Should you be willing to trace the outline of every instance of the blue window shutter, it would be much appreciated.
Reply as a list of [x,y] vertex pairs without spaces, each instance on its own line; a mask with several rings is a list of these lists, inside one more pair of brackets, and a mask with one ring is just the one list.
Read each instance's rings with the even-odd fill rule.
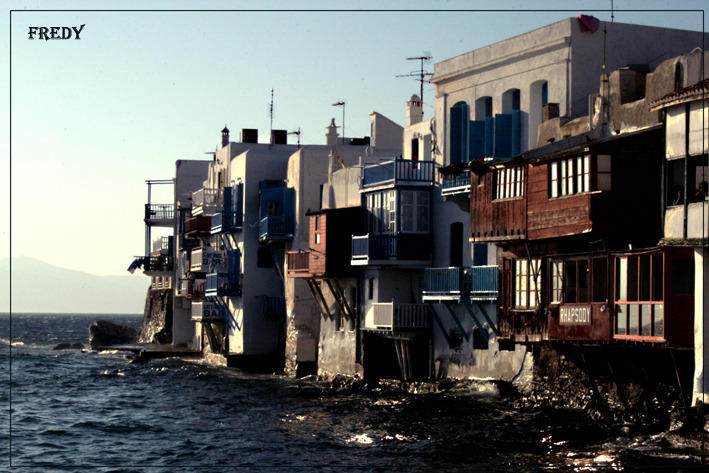
[[496,114],[495,117],[494,142],[494,158],[508,158],[512,156],[511,152],[512,150],[512,141],[511,137],[512,133],[512,114]]
[[485,157],[485,121],[471,121],[469,124],[469,161]]
[[450,123],[451,127],[450,136],[450,159],[451,163],[462,161],[462,137],[463,111],[461,107],[454,106],[450,110]]
[[494,148],[493,144],[494,142],[494,126],[495,122],[493,117],[486,117],[485,122],[485,134],[484,157],[492,157]]
[[521,136],[520,137],[521,125],[521,112],[518,110],[514,110],[512,114],[511,127],[511,156],[516,156],[520,154]]

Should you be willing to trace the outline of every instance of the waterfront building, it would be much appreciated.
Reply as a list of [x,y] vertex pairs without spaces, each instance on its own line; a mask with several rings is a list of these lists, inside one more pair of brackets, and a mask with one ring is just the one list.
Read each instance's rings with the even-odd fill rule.
[[674,90],[650,103],[650,110],[662,112],[665,142],[663,187],[661,209],[664,214],[662,244],[680,251],[687,252],[687,257],[679,263],[683,266],[672,273],[672,278],[676,278],[679,273],[685,275],[675,293],[683,294],[690,305],[689,294],[693,295],[693,307],[682,307],[686,312],[695,314],[693,331],[687,330],[686,336],[693,335],[694,361],[694,371],[692,391],[692,403],[706,402],[709,391],[709,375],[706,369],[706,354],[709,338],[709,266],[707,255],[709,232],[709,197],[707,186],[709,179],[709,165],[707,156],[709,139],[709,108],[707,101],[709,82],[707,71],[702,71],[708,57],[698,49],[682,58],[677,64],[678,72],[687,77]]

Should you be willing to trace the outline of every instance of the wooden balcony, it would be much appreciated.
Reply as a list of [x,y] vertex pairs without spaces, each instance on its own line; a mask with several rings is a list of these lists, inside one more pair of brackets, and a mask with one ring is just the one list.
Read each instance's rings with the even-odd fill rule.
[[287,277],[312,277],[310,270],[309,260],[311,252],[307,251],[297,251],[295,252],[287,252],[286,256],[287,264]]
[[396,234],[369,234],[361,236],[352,236],[352,265],[386,265],[409,266],[424,266],[430,264],[432,252],[432,236],[428,234],[410,234],[398,233]]
[[498,266],[479,266],[471,267],[425,268],[425,282],[423,294],[423,301],[455,301],[459,302],[468,301],[493,302],[497,300],[498,288]]
[[210,216],[223,209],[223,189],[219,188],[204,188],[197,191],[192,194],[192,215],[195,216],[201,215]]
[[211,234],[211,221],[210,217],[200,215],[198,216],[192,217],[184,221],[184,233],[185,237],[190,238],[196,238],[202,236],[206,236]]
[[412,185],[432,185],[435,179],[435,161],[417,161],[400,159],[396,159],[379,164],[367,165],[363,168],[361,173],[362,185],[362,190],[372,190],[376,188],[387,187],[394,187],[401,184]]
[[409,332],[424,331],[429,329],[431,320],[428,305],[424,304],[403,304],[390,302],[392,303],[374,303],[371,313],[365,317],[364,329],[369,330],[395,332]]
[[281,241],[292,240],[293,238],[295,227],[295,218],[286,216],[282,217],[272,216],[268,216],[259,221],[259,241]]

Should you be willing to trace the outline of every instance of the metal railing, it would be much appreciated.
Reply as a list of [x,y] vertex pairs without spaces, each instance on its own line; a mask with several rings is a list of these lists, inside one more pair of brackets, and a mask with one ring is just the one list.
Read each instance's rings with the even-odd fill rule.
[[463,191],[470,188],[471,184],[471,174],[469,170],[459,175],[446,178],[444,178],[442,184],[442,194],[444,195],[453,193]]
[[472,267],[426,268],[425,273],[424,297],[428,296],[437,297],[468,297],[474,300],[493,300],[497,298],[498,290],[498,266],[476,266]]
[[243,229],[243,218],[241,213],[223,210],[222,212],[215,213],[211,218],[211,234],[222,233],[226,233],[240,231]]
[[286,254],[287,262],[287,268],[288,272],[309,272],[309,258],[310,252],[306,251],[299,251],[297,252],[289,252]]
[[268,216],[259,221],[259,240],[284,239],[290,239],[293,237],[295,225],[295,219],[292,217],[286,217]]
[[399,233],[395,234],[370,234],[362,236],[352,236],[352,260],[361,260],[366,259],[375,260],[426,261],[430,260],[432,253],[432,237],[428,234],[408,234]]
[[218,296],[229,296],[233,297],[241,295],[241,289],[237,275],[230,273],[211,273],[206,275],[205,291],[205,295],[209,297]]
[[262,296],[262,305],[263,315],[266,317],[278,317],[286,315],[286,301],[284,296]]
[[169,256],[146,256],[143,260],[143,265],[144,271],[149,272],[149,271],[156,272],[172,272],[174,269],[174,265],[173,258]]
[[373,328],[384,329],[395,331],[400,330],[418,330],[430,328],[430,320],[429,307],[425,304],[405,304],[393,303],[373,303]]
[[145,214],[144,218],[151,220],[167,220],[174,219],[174,204],[145,204]]
[[171,246],[171,241],[172,237],[168,236],[163,236],[153,241],[152,248],[152,252],[163,251],[169,251]]
[[367,165],[362,169],[362,189],[397,183],[398,181],[432,183],[435,179],[435,161],[417,161],[400,159],[396,159],[381,164]]

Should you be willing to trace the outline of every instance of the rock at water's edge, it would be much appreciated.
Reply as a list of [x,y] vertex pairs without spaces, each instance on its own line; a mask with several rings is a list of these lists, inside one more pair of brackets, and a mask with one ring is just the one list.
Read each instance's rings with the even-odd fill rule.
[[89,334],[90,344],[92,349],[99,347],[122,344],[129,344],[137,342],[138,334],[135,329],[122,325],[116,324],[109,321],[101,320],[93,323],[89,328]]
[[66,343],[60,343],[53,348],[53,350],[61,350],[74,349],[81,350],[85,348],[83,344],[79,343],[72,343],[74,344]]

